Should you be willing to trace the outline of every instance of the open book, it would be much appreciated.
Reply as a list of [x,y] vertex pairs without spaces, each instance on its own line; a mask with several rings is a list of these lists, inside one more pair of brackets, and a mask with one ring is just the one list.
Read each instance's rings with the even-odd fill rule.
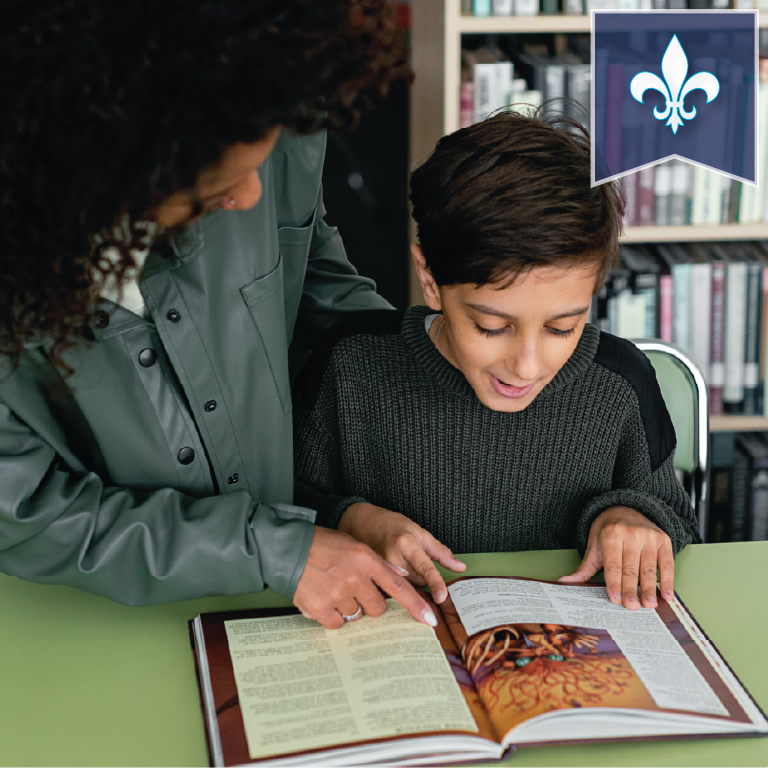
[[212,765],[221,766],[257,762],[264,766],[329,764],[342,765],[388,764],[406,766],[498,759],[520,746],[628,739],[751,735],[768,734],[768,720],[679,600],[667,603],[658,594],[659,608],[631,611],[609,602],[603,584],[565,585],[527,579],[462,577],[449,583],[449,599],[435,610],[440,625],[435,630],[417,622],[391,599],[382,617],[364,617],[337,630],[327,630],[290,608],[200,615],[191,623]]

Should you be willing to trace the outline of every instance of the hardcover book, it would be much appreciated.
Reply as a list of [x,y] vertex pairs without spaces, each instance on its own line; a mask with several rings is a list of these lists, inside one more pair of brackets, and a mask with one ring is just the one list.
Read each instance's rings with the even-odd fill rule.
[[255,763],[266,766],[299,765],[427,765],[499,759],[518,748],[550,744],[665,738],[760,735],[768,734],[768,721],[680,600],[666,602],[658,595],[658,608],[629,611],[608,601],[603,584],[566,585],[518,578],[459,578],[449,584],[449,599],[441,606],[432,605],[439,620],[436,630],[417,622],[391,599],[382,617],[366,617],[330,631],[291,608],[202,615],[190,622],[212,765],[221,766]]

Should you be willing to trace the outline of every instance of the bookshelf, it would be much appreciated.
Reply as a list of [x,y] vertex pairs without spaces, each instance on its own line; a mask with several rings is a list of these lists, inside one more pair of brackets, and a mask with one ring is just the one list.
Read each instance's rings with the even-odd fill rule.
[[[590,33],[591,16],[547,15],[479,18],[461,15],[461,0],[418,0],[412,4],[412,64],[416,77],[411,93],[410,136],[410,165],[412,170],[430,154],[439,138],[458,129],[460,80],[461,44],[462,34],[477,34]],[[669,227],[628,227],[622,238],[623,243],[664,242],[722,241],[768,239],[768,224],[761,224]],[[710,429],[717,432],[738,431],[768,431],[768,418],[725,415],[710,418]],[[410,294],[411,304],[420,303],[422,299],[419,286],[411,267]],[[759,27],[768,28],[768,12],[759,19]]]

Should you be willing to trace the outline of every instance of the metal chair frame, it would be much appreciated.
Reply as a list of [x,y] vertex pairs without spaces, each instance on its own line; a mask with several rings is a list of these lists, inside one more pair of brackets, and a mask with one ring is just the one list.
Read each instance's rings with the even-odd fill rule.
[[701,371],[689,355],[675,345],[656,339],[632,339],[633,343],[643,352],[657,352],[670,355],[690,374],[695,388],[697,413],[694,414],[694,444],[696,448],[696,465],[686,489],[690,496],[693,507],[697,515],[701,539],[705,541],[708,513],[709,444],[709,411],[707,386]]

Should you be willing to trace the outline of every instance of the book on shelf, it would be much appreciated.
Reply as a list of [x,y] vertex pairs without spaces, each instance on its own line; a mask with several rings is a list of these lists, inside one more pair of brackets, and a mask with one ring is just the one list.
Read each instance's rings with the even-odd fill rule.
[[725,246],[728,252],[728,261],[726,269],[726,285],[724,345],[724,362],[725,376],[723,392],[723,407],[725,413],[740,413],[743,407],[744,391],[744,374],[746,331],[747,281],[747,264],[741,244],[731,243]]
[[520,747],[602,741],[757,735],[768,734],[768,720],[679,598],[667,602],[657,593],[658,608],[632,611],[610,603],[601,584],[565,585],[528,579],[462,577],[449,583],[449,597],[442,606],[433,605],[439,623],[435,629],[419,623],[391,599],[382,617],[367,616],[331,631],[289,608],[200,615],[190,623],[212,765],[221,766],[252,763],[264,765],[435,765],[499,759]]
[[710,443],[711,448],[710,495],[709,506],[707,518],[707,529],[706,542],[711,543],[727,542],[732,540],[732,504],[735,454],[735,439],[733,433],[720,433],[716,432],[711,435]]
[[711,302],[710,325],[710,363],[708,380],[709,388],[710,415],[719,415],[723,413],[723,391],[725,376],[724,348],[725,342],[725,297],[726,255],[719,246],[710,247],[711,265]]

